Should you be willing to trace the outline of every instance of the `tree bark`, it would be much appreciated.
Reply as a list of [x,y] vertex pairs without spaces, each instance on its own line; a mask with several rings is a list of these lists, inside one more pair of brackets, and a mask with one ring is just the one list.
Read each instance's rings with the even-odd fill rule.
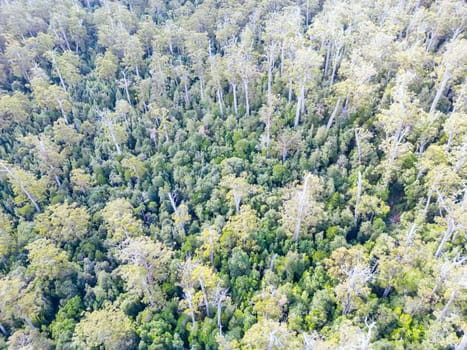
[[335,118],[336,117],[338,112],[340,108],[341,98],[339,97],[337,101],[334,109],[327,124],[326,128],[328,131],[331,127]]
[[430,114],[434,113],[441,97],[446,87],[446,85],[450,78],[450,75],[447,68],[446,67],[444,74],[443,73],[443,78],[439,87],[436,94],[429,111]]

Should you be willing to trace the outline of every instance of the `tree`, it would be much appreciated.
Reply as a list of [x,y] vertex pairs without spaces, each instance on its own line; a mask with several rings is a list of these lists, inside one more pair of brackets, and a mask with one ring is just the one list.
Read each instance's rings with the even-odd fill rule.
[[38,180],[30,173],[20,168],[16,167],[4,162],[0,161],[0,174],[6,174],[16,196],[15,201],[16,205],[22,205],[29,200],[33,205],[37,213],[41,211],[38,203],[45,197],[45,193],[47,181],[43,178]]
[[283,206],[283,210],[282,221],[284,226],[293,236],[293,241],[298,242],[300,233],[307,232],[311,226],[316,226],[323,217],[324,213],[323,209],[323,204],[319,201],[323,188],[322,180],[318,176],[307,173],[304,178],[303,186],[298,187],[296,191],[289,191]]
[[40,288],[34,288],[33,283],[26,278],[24,268],[20,267],[12,272],[8,275],[0,279],[0,330],[5,336],[7,332],[4,326],[6,324],[11,324],[18,319],[22,320],[33,330],[36,328],[33,322],[43,309],[45,301],[43,294]]
[[29,263],[28,267],[28,271],[32,273],[38,281],[61,279],[73,273],[76,268],[73,264],[69,262],[67,254],[65,251],[57,247],[49,240],[45,238],[41,238],[32,242],[27,245]]
[[37,158],[40,170],[46,173],[56,181],[59,188],[62,184],[59,176],[62,172],[61,166],[64,161],[64,155],[59,152],[58,146],[54,143],[47,136],[43,135],[38,136],[29,134],[25,137],[20,139],[24,144],[34,150],[33,154]]
[[269,350],[278,349],[301,349],[301,345],[295,333],[289,330],[285,324],[275,321],[263,319],[247,330],[241,342],[244,349],[265,349]]
[[133,214],[133,208],[127,200],[123,199],[116,199],[107,203],[101,213],[107,227],[107,232],[109,240],[113,243],[120,243],[126,239],[139,236],[142,232],[142,225],[141,221],[135,218]]
[[85,313],[83,318],[76,326],[73,338],[73,342],[76,346],[85,348],[104,347],[108,349],[122,350],[132,348],[135,344],[135,333],[132,321],[114,304],[106,303],[104,309]]
[[116,250],[116,254],[122,263],[117,270],[119,275],[125,280],[127,291],[140,297],[143,301],[148,303],[154,308],[161,308],[164,303],[164,293],[159,285],[167,279],[169,265],[172,255],[172,251],[159,242],[155,242],[145,236],[140,237],[129,238],[122,243],[121,247]]
[[75,244],[84,239],[88,232],[90,216],[86,208],[80,207],[75,203],[70,204],[66,203],[48,206],[45,212],[38,215],[35,220],[35,227],[42,236],[53,240],[63,245],[67,243]]
[[253,188],[247,181],[245,177],[241,176],[236,178],[234,175],[228,175],[223,178],[220,185],[229,189],[229,195],[233,197],[235,208],[236,213],[239,214],[240,210],[240,206],[242,199],[252,192]]
[[459,75],[465,74],[465,68],[462,64],[467,58],[467,40],[463,39],[455,39],[446,45],[446,50],[442,58],[441,64],[438,68],[438,74],[440,83],[430,108],[429,112],[430,114],[434,113],[449,81]]
[[414,77],[414,72],[404,72],[399,74],[396,80],[396,84],[393,89],[393,102],[388,110],[383,110],[381,115],[378,116],[381,127],[386,136],[383,142],[381,143],[380,148],[385,154],[387,158],[380,164],[383,171],[383,180],[386,185],[390,182],[394,174],[400,168],[400,159],[410,151],[412,145],[405,140],[409,132],[412,128],[419,112],[418,107],[413,95],[408,89],[408,85]]
[[281,156],[282,163],[286,163],[285,162],[290,153],[301,150],[303,146],[303,143],[300,134],[296,131],[288,129],[284,129],[277,137],[274,143],[274,148]]
[[372,280],[375,274],[375,269],[369,264],[368,257],[356,248],[348,248],[341,247],[333,252],[330,258],[326,260],[326,265],[330,276],[338,280],[339,284],[334,287],[337,299],[342,303],[342,311],[344,315],[349,313],[356,308],[361,301],[360,297],[365,301],[371,291],[368,286],[368,282]]
[[113,143],[114,146],[118,155],[122,155],[122,145],[126,142],[128,138],[128,134],[125,127],[116,113],[106,112],[100,112],[98,113],[101,118],[101,123],[103,132],[106,138]]
[[13,124],[19,125],[27,121],[29,114],[31,110],[31,106],[28,97],[24,94],[16,90],[12,95],[3,95],[0,99],[0,130],[4,130],[9,128]]

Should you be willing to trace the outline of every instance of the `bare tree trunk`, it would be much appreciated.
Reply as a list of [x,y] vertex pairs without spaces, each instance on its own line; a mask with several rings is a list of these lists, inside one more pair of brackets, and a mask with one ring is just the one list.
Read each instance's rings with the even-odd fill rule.
[[52,49],[52,59],[53,65],[58,76],[60,81],[60,83],[64,91],[67,92],[67,89],[64,81],[60,70],[56,62],[55,55],[55,53]]
[[223,106],[222,97],[219,87],[216,92],[217,96],[218,103],[221,116],[221,118],[224,118]]
[[0,324],[0,332],[6,337],[8,336],[8,332],[6,330],[3,326],[4,325]]
[[187,299],[188,304],[190,311],[190,313],[192,321],[193,328],[195,328],[196,327],[196,323],[194,310],[193,301],[193,295],[190,293],[192,292],[188,290],[185,292]]
[[109,120],[107,118],[106,123],[107,126],[113,142],[116,148],[118,156],[119,155],[123,154],[122,153],[121,149],[116,137],[115,132],[113,128],[113,123]]
[[236,84],[232,84],[233,99],[234,107],[234,112],[237,119],[238,117],[238,110],[237,93],[236,88],[237,88]]
[[334,109],[327,124],[326,128],[328,131],[331,127],[335,118],[336,117],[338,112],[340,108],[341,98],[339,97],[337,101]]
[[26,316],[22,318],[24,319],[24,320],[28,325],[31,329],[31,330],[35,330],[36,328],[33,324],[29,317]]
[[334,60],[332,72],[330,82],[330,89],[333,86],[336,74],[337,74],[337,70],[339,65],[342,52],[342,47],[339,47],[337,50],[335,60]]
[[324,71],[324,76],[326,77],[328,75],[329,65],[331,51],[330,46],[331,44],[329,40],[326,45],[326,57]]
[[436,94],[429,111],[430,114],[434,113],[441,97],[446,87],[446,85],[450,78],[450,75],[447,68],[446,68],[444,73],[443,78],[439,87]]
[[39,206],[27,189],[25,188],[23,184],[14,174],[7,166],[0,162],[0,166],[2,166],[5,170],[14,180],[20,187],[21,191],[25,194],[32,203],[34,206],[37,212],[39,212],[41,211]]
[[450,238],[455,228],[455,225],[452,219],[448,219],[448,226],[447,230],[444,235],[442,240],[435,254],[435,258],[439,258],[445,245]]
[[442,310],[440,316],[439,314],[438,321],[439,321],[445,318],[449,309],[455,298],[457,294],[457,290],[453,290],[451,293],[447,303],[446,304]]
[[271,136],[270,129],[271,123],[271,119],[269,116],[266,121],[265,130],[266,128],[266,157],[270,156],[269,155],[269,149]]
[[247,80],[244,80],[244,85],[245,99],[246,115],[249,115],[250,113],[249,97],[248,82]]
[[130,104],[128,105],[132,105],[129,93],[128,85],[128,81],[126,77],[126,74],[124,70],[122,70],[122,73],[124,81],[124,87],[128,103]]
[[210,317],[210,313],[209,306],[208,298],[204,283],[202,276],[200,276],[199,279],[200,286],[203,294],[203,298],[206,310],[206,314],[209,318]]
[[304,91],[305,87],[303,84],[300,86],[300,90],[299,95],[297,99],[296,114],[295,113],[294,127],[295,129],[298,125],[300,120],[300,115],[304,101]]
[[467,330],[465,329],[464,328],[464,333],[460,343],[456,346],[455,350],[465,350],[467,347]]
[[357,191],[356,202],[354,212],[354,220],[355,224],[357,224],[358,216],[358,206],[360,202],[361,191],[362,183],[362,178],[360,170],[358,173]]

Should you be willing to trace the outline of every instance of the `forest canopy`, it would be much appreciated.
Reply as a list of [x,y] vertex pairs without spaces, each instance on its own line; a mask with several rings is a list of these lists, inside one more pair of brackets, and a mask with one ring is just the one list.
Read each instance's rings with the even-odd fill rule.
[[466,32],[467,6],[463,0],[117,0],[0,0],[0,349],[145,349],[430,349],[461,350],[467,348],[467,44]]

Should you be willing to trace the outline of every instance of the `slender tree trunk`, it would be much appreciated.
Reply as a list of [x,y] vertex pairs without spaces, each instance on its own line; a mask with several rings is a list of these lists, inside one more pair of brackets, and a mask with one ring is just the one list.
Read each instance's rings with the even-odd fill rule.
[[190,313],[192,321],[193,329],[196,327],[195,313],[194,311],[193,300],[193,296],[191,293],[191,291],[187,290],[186,292],[187,300],[190,311]]
[[8,335],[8,333],[1,323],[0,324],[0,331],[6,338]]
[[109,120],[107,120],[106,123],[107,126],[113,142],[116,148],[118,156],[119,155],[123,154],[122,153],[119,143],[118,144],[117,140],[113,126],[113,123]]
[[440,316],[439,314],[438,321],[439,321],[445,318],[449,309],[455,298],[457,294],[457,290],[453,290],[451,293],[447,303],[446,304],[442,310]]
[[334,109],[331,115],[327,124],[326,128],[328,131],[331,127],[335,118],[337,115],[340,108],[341,98],[339,97],[337,101]]
[[467,329],[464,329],[464,333],[460,343],[456,346],[455,350],[465,350],[467,347]]
[[40,212],[41,211],[39,206],[27,189],[25,188],[23,184],[14,174],[7,166],[0,162],[0,166],[2,166],[5,170],[13,179],[20,187],[21,190],[33,204],[36,210],[36,212]]
[[209,318],[210,316],[210,312],[209,307],[208,296],[205,288],[204,281],[201,275],[199,278],[199,280],[200,286],[203,294],[203,298],[206,310],[206,314]]
[[300,90],[299,95],[297,100],[296,115],[295,113],[294,127],[295,129],[298,125],[300,120],[300,115],[304,101],[304,91],[305,87],[303,83],[300,87],[299,92]]
[[222,120],[224,118],[223,105],[222,99],[222,95],[219,88],[218,88],[216,92],[217,96],[218,103],[219,109],[221,116]]
[[244,80],[244,85],[245,99],[246,115],[250,115],[250,111],[249,96],[248,84],[248,80]]
[[24,320],[28,325],[31,329],[31,330],[35,330],[36,328],[33,324],[29,317],[26,316],[22,318],[24,319]]
[[128,84],[128,82],[125,71],[122,70],[122,73],[124,81],[124,87],[128,103],[130,104],[128,105],[132,105],[129,93]]
[[430,114],[434,113],[441,97],[442,97],[444,91],[446,87],[446,85],[450,78],[450,75],[447,68],[446,68],[444,73],[443,78],[439,87],[436,94],[429,111]]
[[222,335],[222,324],[221,320],[222,306],[222,299],[220,296],[217,302],[217,325],[219,329],[220,334]]
[[359,212],[358,214],[358,207],[360,203],[361,190],[362,184],[362,178],[360,170],[358,173],[357,191],[356,202],[354,212],[354,220],[355,224],[357,224]]
[[386,286],[386,287],[383,293],[382,298],[386,298],[389,294],[392,288],[392,287],[393,286],[390,285]]
[[324,71],[324,77],[328,76],[329,72],[329,64],[330,60],[331,48],[330,47],[331,43],[329,40],[326,45],[326,55]]
[[234,112],[237,119],[238,117],[238,110],[237,93],[237,86],[236,84],[232,84],[233,99],[234,107]]
[[335,59],[333,63],[333,67],[330,82],[330,87],[331,89],[334,83],[335,77],[337,73],[338,68],[340,61],[342,50],[342,49],[340,46],[337,50]]
[[439,258],[445,245],[449,239],[450,239],[455,227],[454,223],[452,219],[448,219],[448,226],[447,230],[444,235],[440,244],[439,245],[437,250],[435,254],[435,258]]
[[266,121],[265,130],[266,128],[266,157],[270,156],[269,155],[269,149],[271,136],[270,133],[271,119],[269,116]]
[[288,103],[291,103],[292,99],[293,87],[293,83],[292,79],[289,79],[288,97]]
[[60,70],[56,62],[55,55],[54,51],[52,51],[52,57],[53,65],[59,78],[60,82],[61,85],[64,91],[67,92],[67,89],[64,81]]

